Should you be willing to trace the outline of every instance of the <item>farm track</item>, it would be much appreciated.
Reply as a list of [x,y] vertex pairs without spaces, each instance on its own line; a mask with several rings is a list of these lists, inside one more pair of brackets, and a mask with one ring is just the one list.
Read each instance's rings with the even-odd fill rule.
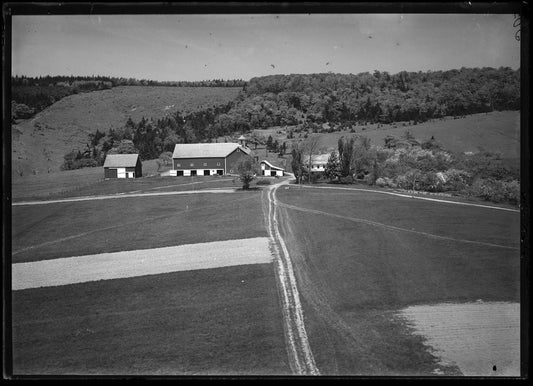
[[263,204],[265,220],[272,243],[273,250],[277,272],[278,285],[281,293],[280,299],[282,304],[282,308],[288,353],[291,370],[298,375],[318,375],[320,374],[315,362],[310,346],[305,328],[302,307],[292,264],[286,245],[280,233],[279,228],[276,211],[278,203],[276,196],[276,191],[280,186],[288,183],[288,179],[278,184],[271,186],[266,190],[262,192]]
[[237,190],[235,188],[229,189],[219,188],[221,189],[210,189],[190,191],[165,192],[143,193],[122,193],[110,195],[94,196],[61,199],[57,200],[29,201],[11,203],[13,206],[32,205],[40,205],[60,203],[68,202],[87,201],[96,200],[115,199],[135,197],[141,197],[173,195],[208,193],[233,193]]
[[478,241],[462,239],[432,234],[430,233],[403,228],[359,218],[350,217],[307,208],[291,205],[284,203],[278,202],[278,205],[286,208],[303,212],[328,216],[342,219],[354,222],[361,223],[390,230],[410,233],[435,239],[451,241],[486,246],[515,250],[519,250],[519,248],[515,247]]
[[440,199],[431,198],[399,193],[384,191],[368,189],[349,188],[337,187],[323,187],[304,185],[299,185],[299,188],[324,189],[344,190],[360,192],[366,192],[382,194],[391,195],[400,197],[416,199],[434,202],[477,207],[499,210],[514,212],[520,212],[520,210],[501,207],[486,205],[469,203],[457,201],[453,201]]

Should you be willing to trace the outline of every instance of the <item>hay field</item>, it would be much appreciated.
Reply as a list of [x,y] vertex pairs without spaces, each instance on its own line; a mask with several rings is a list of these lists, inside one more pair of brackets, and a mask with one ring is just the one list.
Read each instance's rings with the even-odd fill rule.
[[418,334],[422,335],[426,339],[426,343],[432,347],[442,363],[447,363],[457,365],[464,376],[520,376],[520,303],[486,302],[479,301],[470,303],[450,303],[410,306],[400,312],[399,316],[408,320]]
[[32,288],[56,286],[94,281],[150,275],[173,272],[215,268],[239,265],[269,263],[272,259],[269,249],[269,239],[265,237],[210,242],[151,249],[134,250],[119,252],[80,256],[14,264],[12,266],[12,290],[18,290]]

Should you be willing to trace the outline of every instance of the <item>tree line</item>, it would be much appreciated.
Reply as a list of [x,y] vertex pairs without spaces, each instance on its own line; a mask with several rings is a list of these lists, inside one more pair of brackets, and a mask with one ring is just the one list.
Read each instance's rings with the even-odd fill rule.
[[507,67],[495,68],[462,68],[458,70],[418,72],[401,72],[393,75],[378,71],[361,73],[357,75],[327,73],[303,75],[299,74],[285,75],[276,75],[253,78],[246,84],[243,91],[237,99],[234,108],[223,117],[226,126],[244,122],[248,129],[259,129],[274,126],[308,125],[331,122],[340,123],[347,125],[365,125],[370,123],[387,124],[394,122],[410,122],[417,123],[446,116],[458,116],[499,110],[516,110],[520,108],[520,83],[519,70],[513,70]]
[[311,156],[318,153],[316,144],[318,136],[313,136],[292,149],[292,169],[298,182],[316,182],[321,179],[331,182],[347,184],[358,182],[376,186],[415,191],[442,192],[459,195],[476,197],[493,202],[505,202],[518,205],[520,201],[520,174],[519,167],[497,153],[483,152],[473,154],[453,153],[446,150],[434,137],[424,140],[417,139],[408,130],[400,137],[387,136],[382,146],[373,145],[367,137],[356,135],[340,138],[336,150],[330,153],[324,172],[310,172]]

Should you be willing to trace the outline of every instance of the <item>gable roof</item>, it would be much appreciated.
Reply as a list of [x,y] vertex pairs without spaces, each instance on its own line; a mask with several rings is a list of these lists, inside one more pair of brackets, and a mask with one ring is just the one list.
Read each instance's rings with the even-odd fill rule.
[[107,154],[103,167],[135,167],[137,163],[139,156],[138,154]]
[[173,154],[173,158],[222,158],[226,157],[237,149],[243,150],[247,154],[251,154],[250,150],[241,146],[237,143],[197,143],[195,144],[176,144]]
[[282,167],[274,165],[268,161],[266,160],[262,160],[261,163],[264,163],[268,165],[273,169],[281,170],[285,170]]
[[[311,158],[311,162],[313,163],[322,164],[326,164],[331,154],[320,154],[316,155],[312,155]],[[309,160],[309,155],[303,154],[302,157],[302,161],[305,165]]]

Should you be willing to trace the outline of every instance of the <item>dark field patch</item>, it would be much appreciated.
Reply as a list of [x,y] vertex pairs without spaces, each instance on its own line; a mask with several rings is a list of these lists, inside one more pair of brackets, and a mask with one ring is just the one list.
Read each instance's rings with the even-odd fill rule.
[[126,250],[145,249],[203,242],[267,236],[263,221],[260,191],[223,194],[197,194],[173,196],[158,196],[75,202],[30,206],[16,206],[12,208],[12,263]]
[[13,354],[15,374],[120,374],[124,375],[147,374],[169,375],[216,374],[286,374],[290,373],[283,336],[282,316],[278,304],[274,270],[271,263],[166,274],[19,291],[13,292]]

